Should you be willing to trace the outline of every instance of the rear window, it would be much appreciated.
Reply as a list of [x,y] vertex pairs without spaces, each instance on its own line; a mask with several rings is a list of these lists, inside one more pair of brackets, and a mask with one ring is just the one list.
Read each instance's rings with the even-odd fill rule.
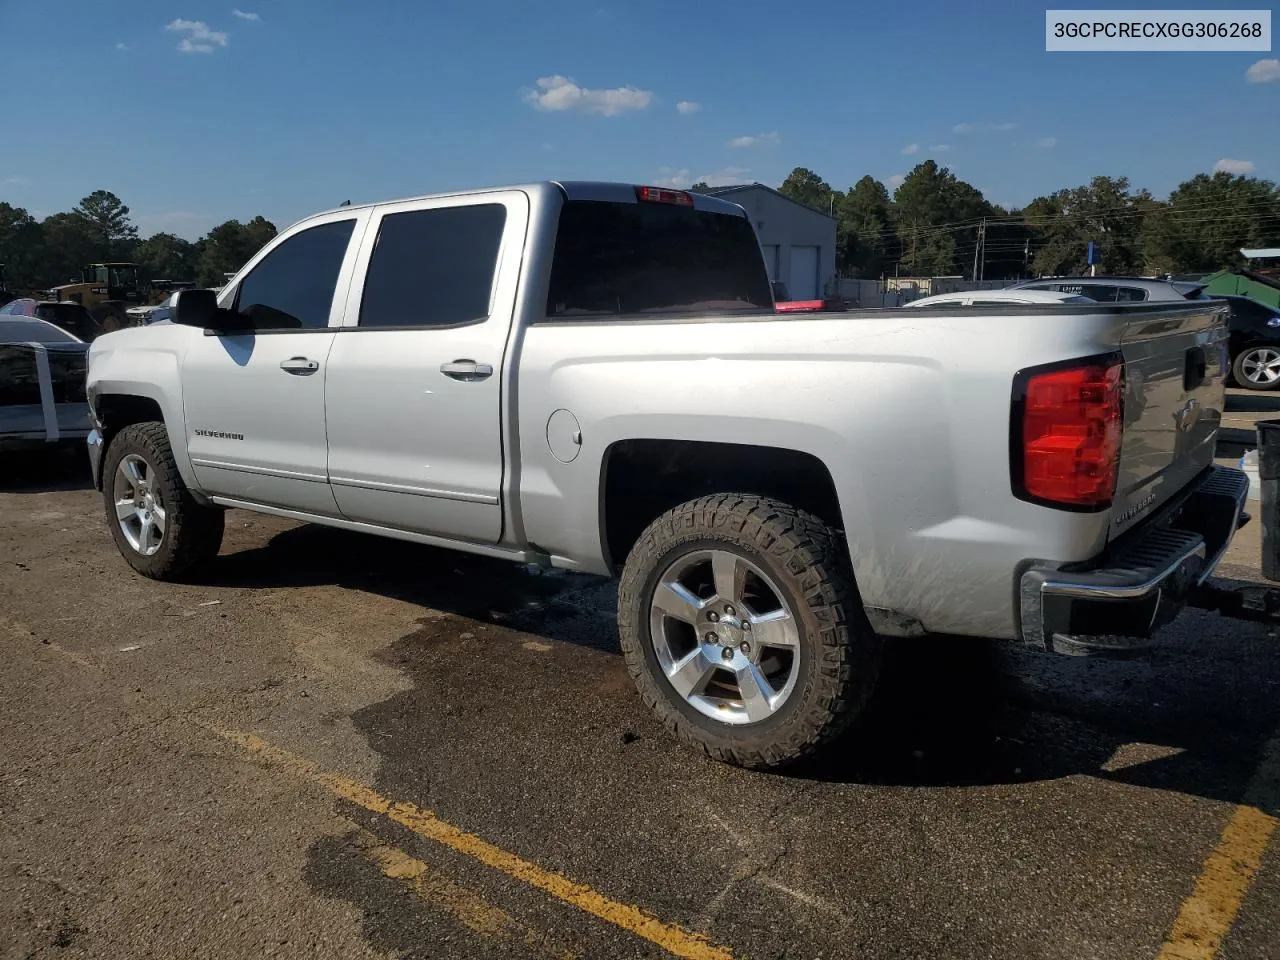
[[746,218],[694,210],[690,207],[651,202],[621,203],[593,201],[568,201],[561,210],[547,304],[547,317],[560,319],[612,317],[640,318],[646,315],[689,312],[722,313],[772,311],[774,301],[755,233]]
[[76,337],[53,325],[39,320],[15,317],[0,319],[0,343],[21,343],[25,342],[48,343],[69,343],[80,342]]
[[1123,286],[1104,284],[1055,284],[1052,288],[1059,291],[1083,296],[1097,302],[1139,302],[1147,299],[1147,293],[1143,289]]

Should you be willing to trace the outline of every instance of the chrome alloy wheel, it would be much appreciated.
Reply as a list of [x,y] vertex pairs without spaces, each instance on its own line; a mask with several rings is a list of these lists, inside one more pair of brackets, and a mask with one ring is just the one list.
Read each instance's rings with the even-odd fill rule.
[[781,590],[758,565],[728,550],[712,549],[683,554],[662,572],[650,601],[650,635],[659,666],[674,690],[693,707],[707,717],[732,725],[754,724],[775,715],[793,693],[799,672],[800,642],[799,625]]
[[159,550],[163,540],[167,518],[159,487],[155,480],[155,472],[144,458],[135,454],[129,454],[120,461],[113,480],[113,496],[117,520],[125,539],[136,552],[143,556],[152,556]]
[[1258,347],[1248,351],[1241,357],[1241,370],[1246,380],[1251,384],[1258,386],[1270,386],[1280,380],[1280,349],[1273,347]]

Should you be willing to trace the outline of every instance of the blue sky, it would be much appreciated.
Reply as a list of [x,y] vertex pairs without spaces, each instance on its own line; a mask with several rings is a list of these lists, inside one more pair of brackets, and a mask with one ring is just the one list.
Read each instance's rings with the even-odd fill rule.
[[12,146],[0,156],[0,198],[41,216],[68,208],[94,188],[112,189],[129,205],[144,235],[161,229],[194,238],[221,220],[264,214],[280,226],[335,204],[483,185],[562,177],[676,183],[757,180],[775,185],[796,165],[808,166],[841,189],[868,173],[886,182],[931,155],[998,202],[1013,205],[1097,174],[1123,175],[1163,196],[1180,181],[1225,161],[1234,169],[1280,180],[1280,66],[1269,53],[1045,53],[1043,5],[1021,3],[894,3],[626,0],[255,0],[147,0],[0,0],[0,35],[6,38],[5,124]]

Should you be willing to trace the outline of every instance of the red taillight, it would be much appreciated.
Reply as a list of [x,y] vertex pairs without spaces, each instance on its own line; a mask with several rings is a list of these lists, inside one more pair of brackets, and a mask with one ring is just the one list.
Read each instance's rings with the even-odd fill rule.
[[1015,422],[1014,491],[1025,499],[1073,508],[1100,509],[1108,506],[1116,493],[1123,419],[1124,370],[1122,361],[1104,361],[1036,373],[1032,371],[1019,380],[1022,396],[1020,424]]
[[693,207],[693,198],[688,192],[648,186],[640,186],[636,188],[637,198],[641,201],[672,204]]

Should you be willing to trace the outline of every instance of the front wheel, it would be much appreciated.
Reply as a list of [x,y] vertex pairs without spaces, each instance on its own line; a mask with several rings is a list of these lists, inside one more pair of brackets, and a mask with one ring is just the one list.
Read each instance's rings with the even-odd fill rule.
[[881,644],[864,615],[847,558],[837,535],[818,518],[780,502],[747,495],[718,495],[684,503],[662,515],[645,530],[626,561],[619,589],[619,626],[624,657],[643,700],[681,741],[716,759],[752,768],[777,768],[813,753],[847,729],[868,699],[878,672]]
[[1254,390],[1274,390],[1280,387],[1280,345],[1266,344],[1248,347],[1235,358],[1232,370],[1234,379],[1242,387]]
[[125,427],[112,440],[104,461],[103,490],[106,518],[114,540],[124,559],[139,573],[153,579],[176,581],[186,572],[217,555],[224,531],[224,511],[195,502],[178,472],[163,422],[144,422]]

